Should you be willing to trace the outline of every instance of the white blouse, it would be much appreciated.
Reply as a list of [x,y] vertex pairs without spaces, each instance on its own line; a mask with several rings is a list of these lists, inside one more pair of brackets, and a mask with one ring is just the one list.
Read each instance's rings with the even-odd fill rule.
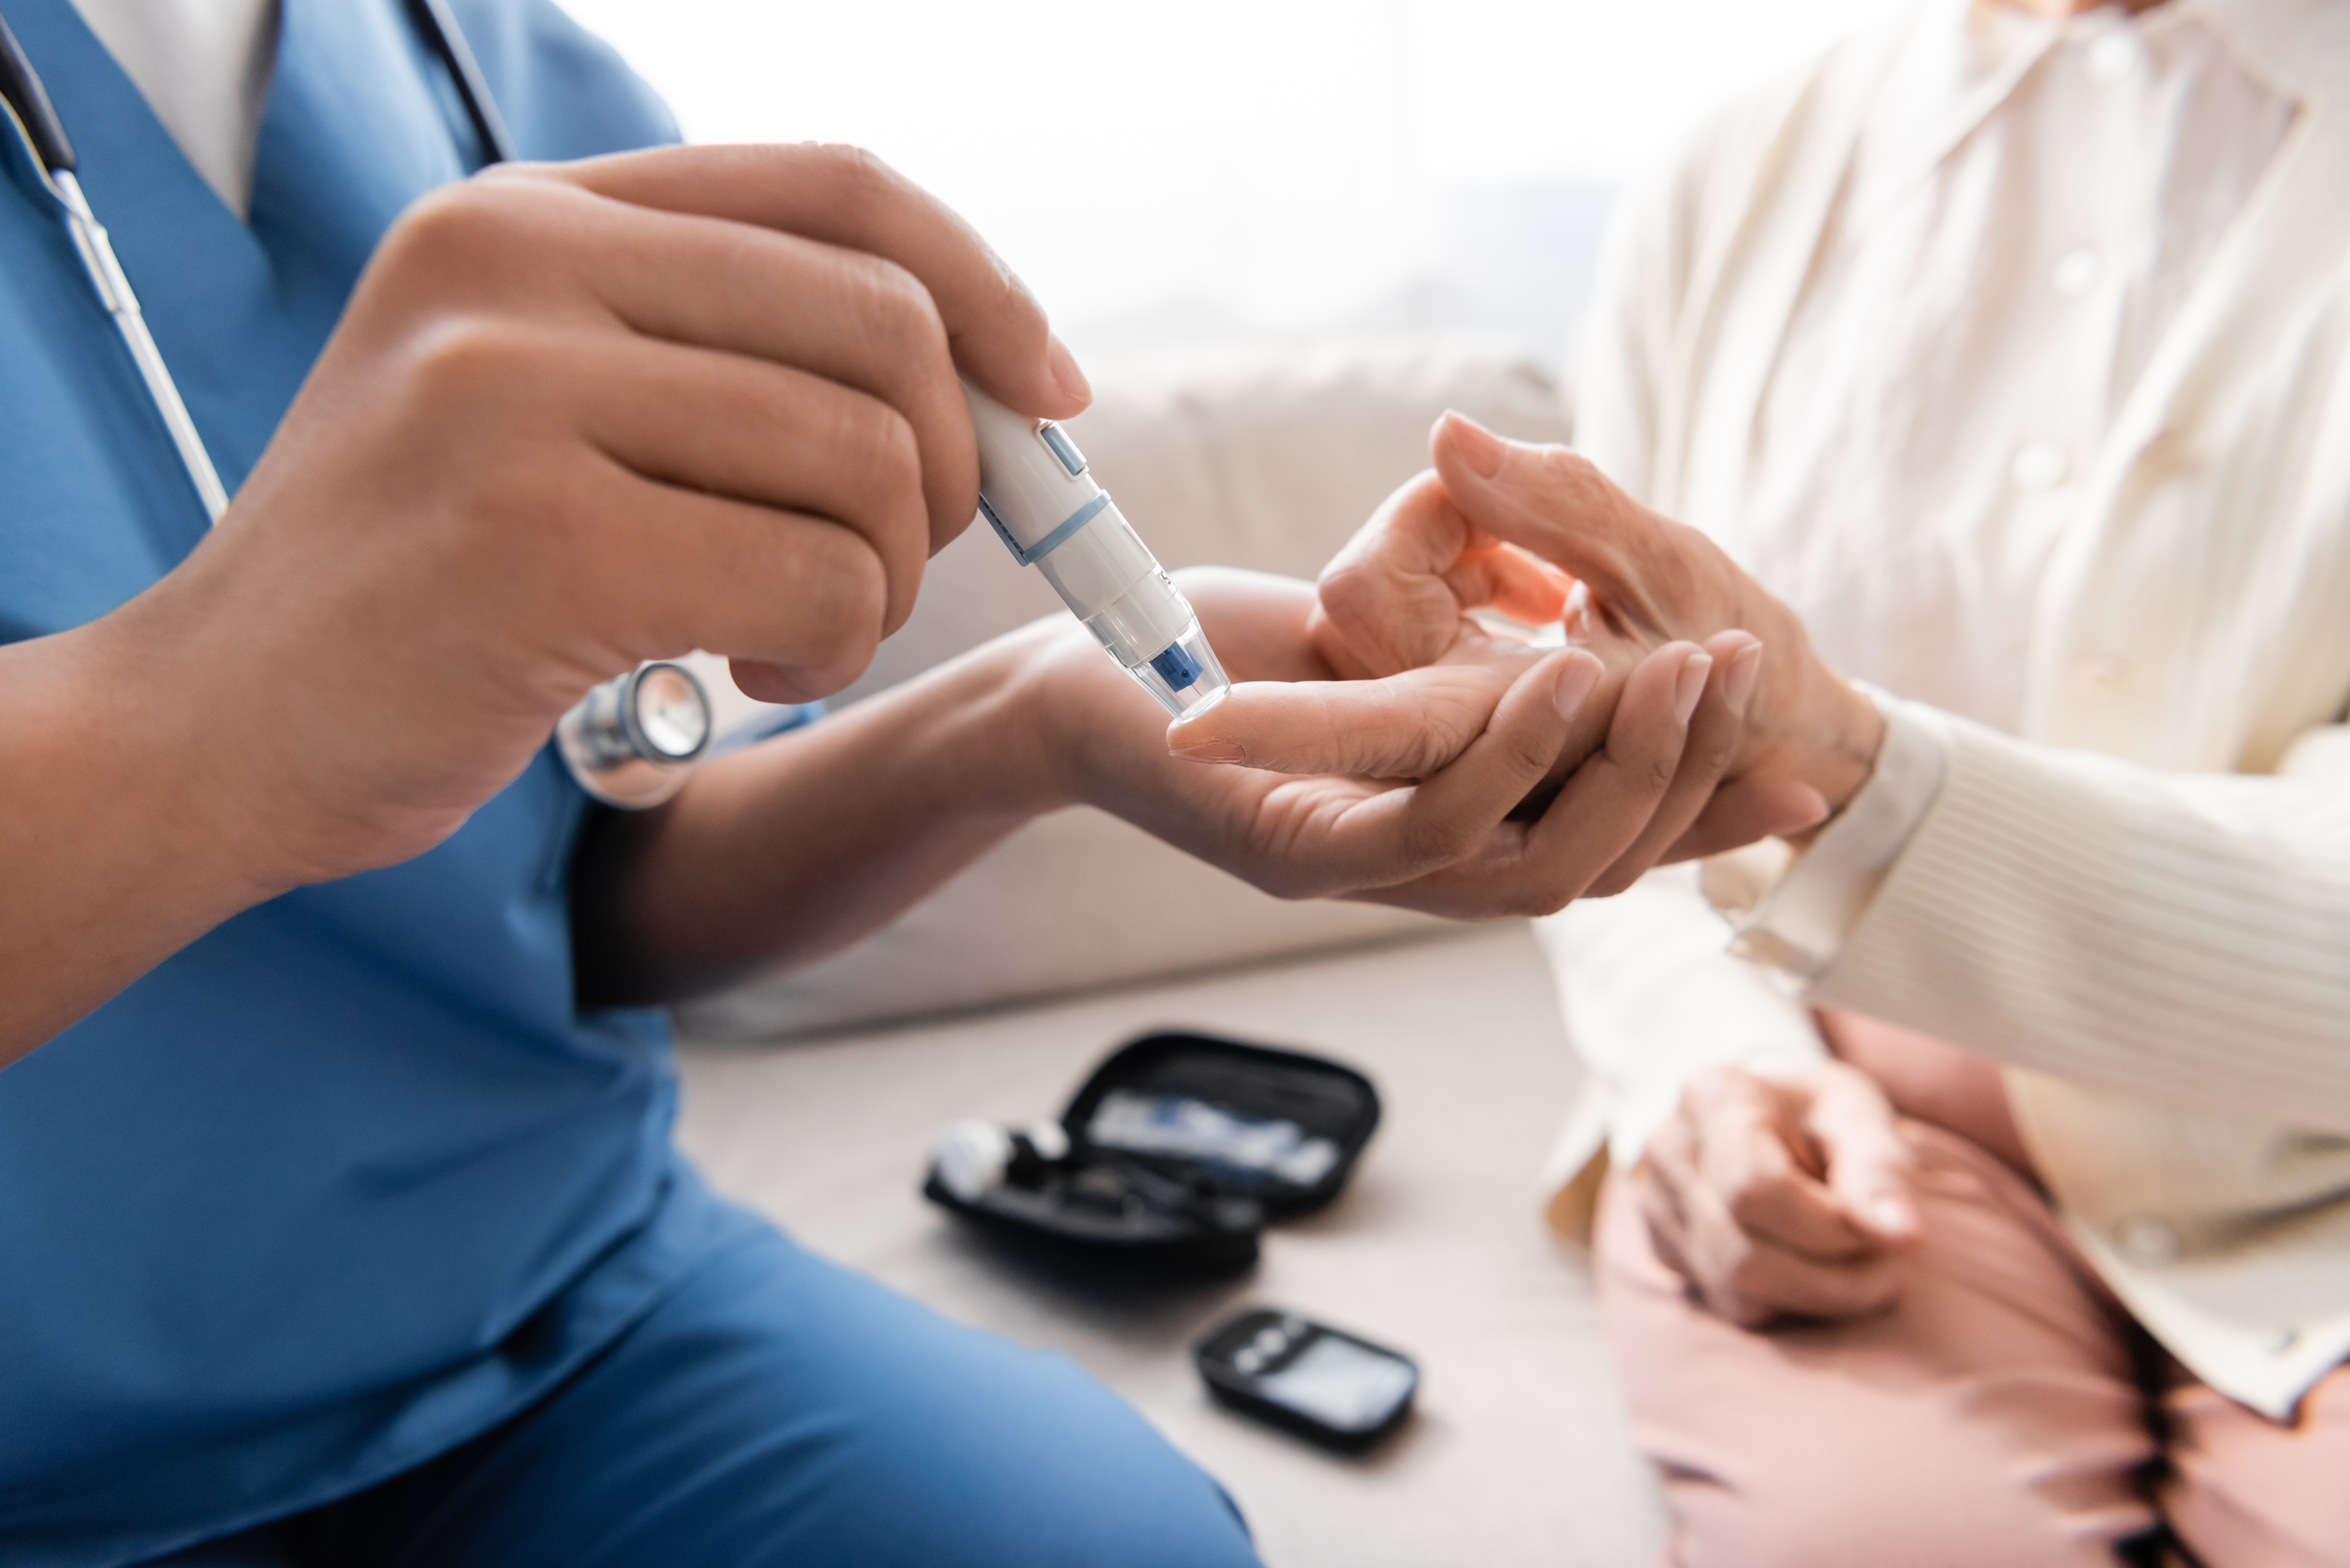
[[1603,1137],[1627,1167],[1701,1064],[1819,1055],[1808,1002],[1835,1003],[1945,1036],[2006,1063],[2019,1121],[2082,1247],[2151,1329],[2214,1386],[2275,1414],[2350,1349],[2350,771],[2314,784],[2231,775],[2275,771],[2292,748],[2322,763],[2350,695],[2350,6],[2320,0],[2178,0],[2132,17],[2117,7],[2058,23],[1989,3],[1927,0],[1728,116],[1618,227],[1578,384],[1579,445],[1646,500],[1706,528],[1804,615],[1831,664],[1887,690],[1892,732],[1876,779],[1762,899],[1736,956],[1686,869],[1544,923],[1571,1033],[1590,1070],[1554,1175],[1575,1176]]
[[1824,658],[1835,669],[2003,731],[2020,728],[2035,593],[2055,544],[2081,515],[2081,482],[2158,339],[2284,137],[2293,103],[2259,81],[2191,11],[2161,5],[2133,20],[2115,6],[2060,23],[2004,5],[1933,0],[1899,51],[1860,139],[1848,192],[1823,242],[1756,415],[1748,471],[1699,481],[1741,492],[1718,513],[1737,552],[1773,590],[1801,608]]

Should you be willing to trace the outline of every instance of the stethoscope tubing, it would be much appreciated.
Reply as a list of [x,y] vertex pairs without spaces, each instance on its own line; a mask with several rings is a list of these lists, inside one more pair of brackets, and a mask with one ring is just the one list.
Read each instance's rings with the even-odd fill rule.
[[[120,331],[211,524],[217,524],[228,506],[228,494],[144,318],[135,293],[78,181],[76,154],[45,85],[4,17],[0,16],[0,99],[48,188],[64,210],[68,231],[95,293]],[[463,32],[444,0],[407,0],[408,10],[422,39],[445,66],[488,163],[514,161],[515,144]]]
[[0,107],[5,107],[13,128],[30,153],[46,186],[62,209],[67,229],[95,294],[119,330],[211,524],[217,523],[227,508],[226,492],[165,362],[146,325],[138,298],[78,180],[76,156],[45,87],[6,23],[0,16]]

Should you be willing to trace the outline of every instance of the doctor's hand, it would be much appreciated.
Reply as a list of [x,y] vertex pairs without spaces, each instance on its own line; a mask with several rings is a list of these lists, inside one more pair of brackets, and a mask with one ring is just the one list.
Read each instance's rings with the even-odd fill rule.
[[203,712],[202,759],[277,881],[304,882],[401,859],[435,843],[530,762],[565,710],[591,686],[639,662],[702,648],[732,655],[743,689],[768,701],[812,700],[850,681],[910,611],[927,558],[973,516],[978,467],[956,364],[1015,409],[1058,418],[1085,406],[1086,384],[1020,282],[952,213],[862,152],[832,146],[674,148],[564,165],[507,165],[422,199],[388,234],[282,428],[216,531],[169,580],[120,615],[120,639],[150,684],[168,674],[176,709]]
[[703,648],[733,655],[744,690],[775,701],[822,696],[851,680],[910,609],[927,557],[973,516],[978,465],[957,366],[1009,406],[1044,417],[1075,414],[1090,394],[1032,297],[969,228],[929,196],[853,149],[803,146],[670,149],[559,166],[507,166],[422,199],[385,236],[318,361],[224,517],[182,565],[124,607],[68,632],[0,647],[0,717],[12,739],[0,791],[0,855],[17,895],[0,917],[0,1065],[47,1038],[219,921],[292,887],[401,861],[438,844],[529,763],[577,697],[643,659]]
[[1867,1075],[1841,1062],[1825,1061],[1761,1073],[1717,1066],[1690,1082],[1674,1114],[1652,1137],[1632,1178],[1658,1257],[1687,1281],[1706,1307],[1730,1322],[1754,1328],[1785,1318],[1841,1322],[1889,1308],[1898,1294],[1898,1260],[1919,1238],[1919,1220],[1911,1188],[1915,1162],[1884,1093]]

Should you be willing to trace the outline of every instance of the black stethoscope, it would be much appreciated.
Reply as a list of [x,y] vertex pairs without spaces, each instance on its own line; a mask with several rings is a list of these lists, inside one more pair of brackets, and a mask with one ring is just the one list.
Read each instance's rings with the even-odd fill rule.
[[[217,523],[229,505],[226,492],[141,314],[138,299],[78,181],[76,155],[44,86],[4,18],[0,16],[0,103],[62,210],[73,244],[96,295],[120,332],[211,523]],[[653,661],[597,688],[564,716],[556,732],[556,747],[572,776],[592,795],[612,805],[643,809],[670,798],[709,748],[713,724],[709,697],[691,670],[671,661]],[[405,0],[419,34],[446,67],[489,163],[514,160],[514,143],[463,34],[444,0]]]

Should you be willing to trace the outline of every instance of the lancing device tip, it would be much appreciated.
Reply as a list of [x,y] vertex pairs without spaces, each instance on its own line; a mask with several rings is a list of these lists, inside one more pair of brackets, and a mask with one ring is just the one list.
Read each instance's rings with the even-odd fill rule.
[[962,385],[976,431],[981,471],[980,512],[1022,566],[1035,566],[1075,615],[1129,674],[1178,721],[1202,711],[1226,695],[1231,685],[1192,609],[1090,472],[1083,455],[1059,425],[1015,413],[965,380]]

